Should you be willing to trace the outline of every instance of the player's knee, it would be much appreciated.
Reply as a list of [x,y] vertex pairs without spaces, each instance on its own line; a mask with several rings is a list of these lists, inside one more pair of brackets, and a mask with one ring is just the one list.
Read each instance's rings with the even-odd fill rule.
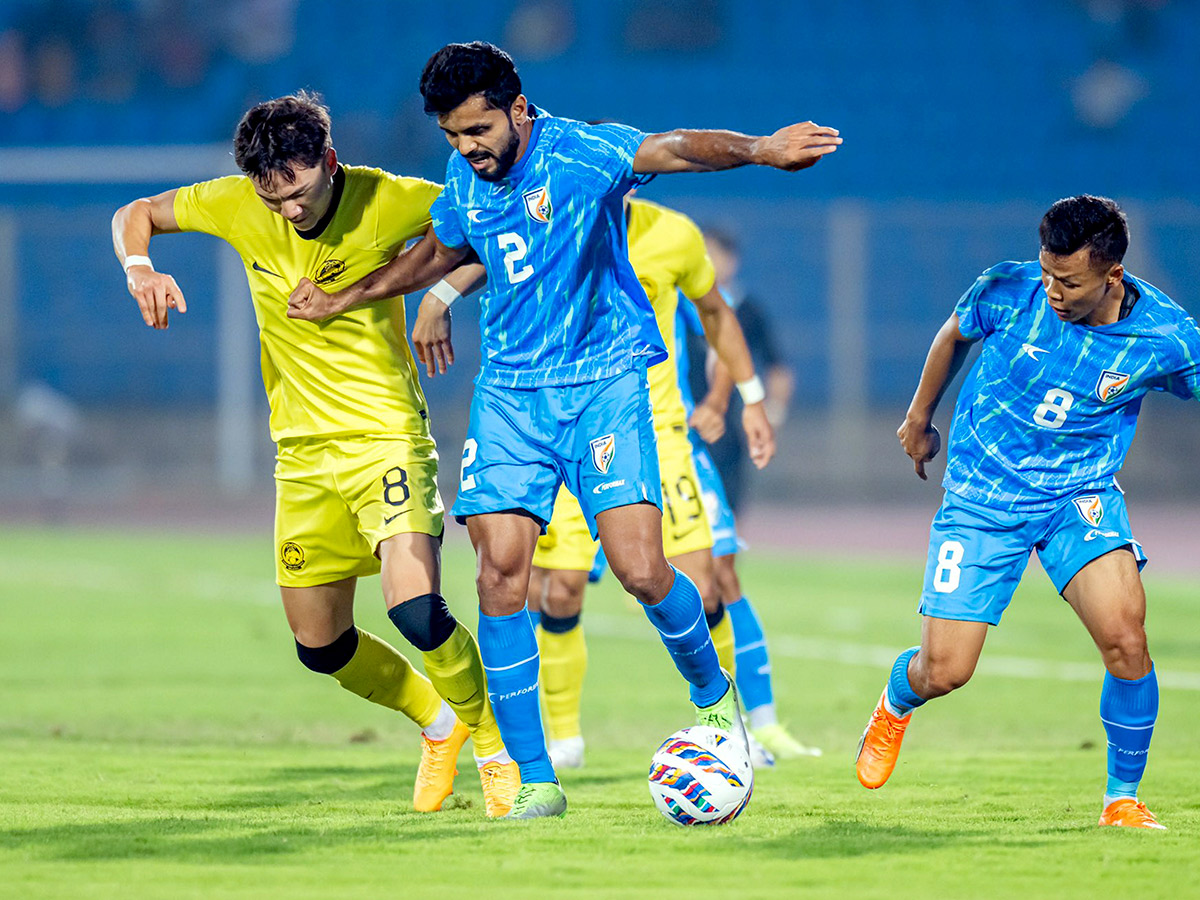
[[546,578],[546,586],[543,596],[543,613],[554,618],[578,618],[582,608],[586,581],[586,573],[563,573],[553,572]]
[[526,593],[527,585],[519,566],[496,565],[488,561],[480,560],[476,580],[476,585],[482,608],[490,615],[501,615],[513,613],[525,606],[527,599]]
[[308,646],[302,643],[299,635],[295,642],[297,655],[303,665],[312,671],[323,674],[331,675],[341,669],[350,662],[357,650],[359,639],[357,629],[353,625],[331,643],[323,646]]
[[[614,572],[625,591],[643,603],[653,604],[661,600],[670,589],[671,578],[664,581],[664,574],[654,566],[646,564],[623,569],[619,572],[614,568]],[[668,567],[667,573],[673,574]]]
[[1103,634],[1097,640],[1106,668],[1119,678],[1137,678],[1144,674],[1144,668],[1149,657],[1146,637],[1144,629],[1140,622],[1131,623]]
[[422,652],[429,652],[443,645],[457,627],[457,621],[451,613],[444,598],[440,594],[430,593],[412,598],[395,606],[388,610],[389,619],[412,645]]
[[740,582],[738,578],[732,561],[733,556],[716,559],[714,567],[714,576],[716,584],[716,591],[727,606],[741,599],[741,593]]
[[974,669],[974,664],[956,660],[926,660],[919,670],[923,684],[918,685],[910,675],[910,681],[914,682],[913,687],[922,698],[929,699],[945,695],[964,686],[971,679]]

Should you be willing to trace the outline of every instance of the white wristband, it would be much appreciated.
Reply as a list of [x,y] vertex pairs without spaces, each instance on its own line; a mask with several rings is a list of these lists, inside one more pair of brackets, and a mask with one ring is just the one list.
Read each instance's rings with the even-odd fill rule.
[[766,396],[766,392],[761,378],[756,374],[754,377],[738,383],[736,385],[743,402],[747,405],[758,403],[764,400]]
[[427,291],[447,305],[448,309],[463,296],[452,286],[444,280],[440,280]]
[[126,273],[133,266],[147,266],[153,270],[153,264],[151,260],[148,256],[140,255],[130,255],[125,258],[123,266]]

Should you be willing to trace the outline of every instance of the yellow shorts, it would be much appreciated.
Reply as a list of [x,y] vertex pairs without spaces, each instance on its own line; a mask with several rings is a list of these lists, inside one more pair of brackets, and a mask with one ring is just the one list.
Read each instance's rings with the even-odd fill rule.
[[275,529],[277,582],[284,587],[309,587],[350,577],[377,574],[381,568],[375,551],[384,539],[402,533],[442,534],[444,509],[437,487],[438,454],[432,438],[409,435],[375,435],[338,438],[307,438],[282,441],[277,447]]
[[[690,444],[685,430],[670,429],[657,434],[663,501],[663,543],[665,556],[669,559],[699,550],[712,549],[713,541],[710,524],[701,493]],[[560,488],[546,534],[539,538],[533,558],[533,565],[546,569],[588,571],[592,568],[598,545],[591,535],[578,502],[565,488]]]

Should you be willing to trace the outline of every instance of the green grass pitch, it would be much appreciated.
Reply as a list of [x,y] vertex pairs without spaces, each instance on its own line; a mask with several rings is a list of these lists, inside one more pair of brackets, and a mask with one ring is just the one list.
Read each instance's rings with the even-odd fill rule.
[[[586,769],[561,775],[572,806],[564,821],[488,823],[469,756],[464,754],[453,809],[422,816],[409,808],[418,746],[415,726],[300,668],[272,584],[270,537],[14,529],[0,533],[0,896],[14,898],[293,898],[688,897],[987,898],[1092,897],[1125,889],[1145,898],[1195,896],[1199,840],[1200,632],[1196,625],[1197,585],[1148,574],[1149,636],[1165,689],[1143,796],[1171,830],[1163,834],[1096,828],[1104,771],[1104,736],[1096,714],[1102,669],[1087,636],[1034,565],[1001,628],[993,630],[974,683],[916,714],[898,770],[884,790],[867,792],[854,779],[851,756],[894,653],[915,642],[921,559],[906,565],[748,553],[743,577],[769,632],[780,712],[803,739],[823,746],[827,755],[760,773],[753,802],[737,822],[718,829],[677,829],[655,812],[644,781],[657,742],[691,718],[685,690],[643,616],[609,579],[590,594],[585,617],[591,656],[585,699]],[[457,541],[446,548],[446,592],[458,612],[473,626],[473,556]],[[359,585],[359,624],[402,646],[383,613],[376,580]]]

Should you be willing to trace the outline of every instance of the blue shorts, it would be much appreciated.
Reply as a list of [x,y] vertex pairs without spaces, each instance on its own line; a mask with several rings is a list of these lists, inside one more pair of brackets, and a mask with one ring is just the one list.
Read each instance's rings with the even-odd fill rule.
[[648,501],[662,509],[659,464],[645,367],[640,367],[589,384],[522,389],[476,385],[471,407],[468,436],[464,447],[459,491],[451,512],[460,523],[472,515],[519,510],[527,511],[544,525],[549,522],[558,489],[562,483],[578,498],[592,536],[596,536],[595,515],[608,509]]
[[1128,547],[1135,555],[1140,570],[1147,560],[1131,531],[1122,491],[1115,485],[1072,497],[1049,511],[1031,514],[991,509],[948,492],[932,523],[923,594],[919,611],[923,615],[944,619],[985,622],[996,626],[1010,601],[1032,552],[1036,549],[1042,565],[1059,594],[1087,563],[1113,550]]
[[719,473],[708,452],[704,443],[694,431],[688,431],[693,449],[693,457],[699,481],[701,494],[709,520],[713,539],[712,556],[717,557],[732,555],[746,548],[746,544],[737,533],[735,517],[729,504]]

